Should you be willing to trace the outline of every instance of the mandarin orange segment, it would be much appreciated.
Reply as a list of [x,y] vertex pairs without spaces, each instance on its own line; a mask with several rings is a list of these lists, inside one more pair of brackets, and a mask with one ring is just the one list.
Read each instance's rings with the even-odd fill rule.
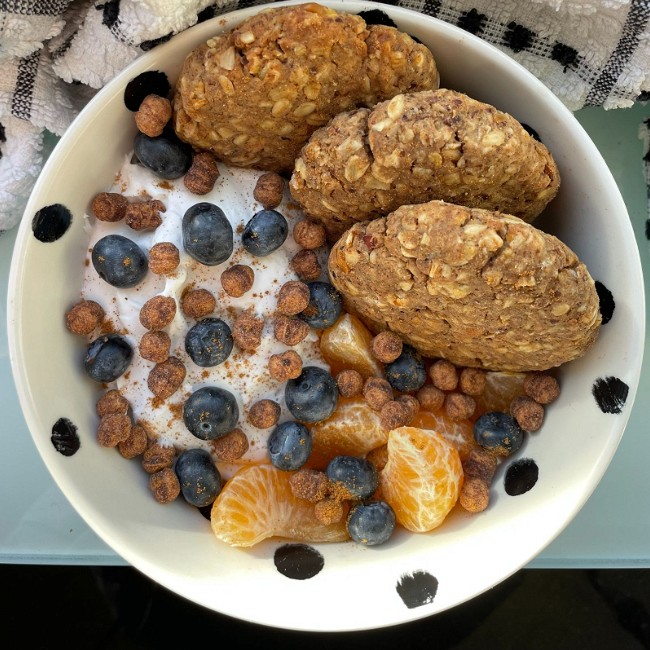
[[355,369],[365,378],[372,376],[383,376],[383,370],[381,364],[372,356],[371,349],[372,334],[356,316],[344,313],[333,326],[324,330],[321,337],[320,344],[321,353],[330,366],[333,376],[344,369]]
[[474,414],[474,420],[484,413],[494,411],[509,412],[510,404],[514,398],[524,394],[523,385],[526,373],[515,372],[490,371],[486,373],[486,384],[484,392],[480,395],[476,397],[477,407]]
[[314,505],[293,495],[289,481],[291,473],[281,471],[270,465],[254,465],[240,469],[225,485],[213,505],[211,512],[211,525],[216,538],[232,546],[250,547],[267,538],[276,536],[309,542],[339,542],[349,539],[344,522],[326,525],[318,521],[314,513]]
[[401,427],[390,432],[388,439],[388,460],[380,475],[380,486],[384,499],[393,507],[398,522],[407,529],[414,532],[426,532],[432,530],[441,524],[458,500],[463,478],[463,472],[460,457],[455,447],[439,434],[434,431],[413,427]]
[[471,450],[475,448],[477,444],[474,438],[473,427],[473,423],[468,420],[455,420],[446,415],[444,411],[429,412],[429,411],[420,410],[409,424],[414,427],[435,431],[457,448],[462,462],[468,457]]
[[309,462],[312,467],[323,467],[334,457],[338,455],[364,456],[371,450],[386,443],[388,438],[388,431],[382,427],[379,413],[370,408],[366,401],[360,397],[341,398],[337,409],[331,417],[324,421],[315,424],[311,426],[313,445],[312,455]]

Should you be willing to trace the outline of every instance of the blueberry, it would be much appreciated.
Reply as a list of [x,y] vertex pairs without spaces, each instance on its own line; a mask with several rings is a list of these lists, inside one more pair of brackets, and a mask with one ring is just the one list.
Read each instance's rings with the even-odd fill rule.
[[286,471],[292,471],[301,468],[306,462],[312,452],[312,436],[310,430],[303,424],[292,421],[287,421],[277,426],[268,438],[268,449],[271,462],[276,468]]
[[385,365],[385,371],[386,379],[395,390],[402,392],[408,392],[415,391],[422,387],[426,380],[426,369],[421,357],[414,348],[408,345],[404,345],[402,352],[396,360]]
[[342,301],[339,293],[331,283],[319,281],[308,282],[310,294],[310,300],[306,309],[300,313],[299,317],[315,329],[324,329],[333,325],[338,319],[342,310]]
[[189,170],[192,162],[192,150],[190,146],[179,139],[171,131],[167,130],[160,135],[153,138],[140,132],[135,138],[134,145],[134,153],[140,163],[149,169],[156,175],[161,178],[170,180],[180,178]]
[[350,536],[355,542],[370,546],[382,544],[390,538],[394,530],[396,522],[396,516],[390,505],[383,501],[372,501],[372,502],[356,504],[350,511],[347,521],[347,529]]
[[231,353],[233,346],[233,340],[231,329],[223,320],[215,318],[206,318],[199,321],[188,330],[185,339],[185,347],[186,351],[194,363],[201,367],[212,367],[223,363]]
[[133,358],[133,351],[129,343],[122,336],[115,334],[107,334],[99,337],[89,344],[84,360],[84,367],[87,373],[93,380],[104,383],[109,383],[115,380],[125,372]]
[[330,480],[342,483],[353,499],[365,499],[370,497],[376,490],[378,486],[378,473],[375,465],[366,459],[354,456],[340,455],[332,459],[327,466],[326,473]]
[[288,235],[288,225],[284,216],[275,210],[261,210],[254,215],[247,223],[242,234],[242,246],[251,254],[258,257],[267,256],[280,247],[285,241]]
[[120,288],[128,288],[137,285],[145,276],[148,270],[148,260],[141,248],[133,241],[121,235],[110,234],[97,241],[92,250],[91,259],[94,267],[101,278],[111,285]]
[[175,472],[179,480],[182,494],[186,501],[195,507],[203,507],[212,503],[222,489],[222,482],[220,473],[208,452],[202,449],[193,448],[182,452],[178,457],[175,464]]
[[134,112],[138,110],[144,98],[150,94],[155,94],[165,98],[168,95],[171,89],[170,83],[166,74],[160,71],[147,71],[138,75],[129,81],[125,88],[124,95],[124,103],[129,110]]
[[338,390],[336,382],[330,373],[325,370],[315,366],[305,366],[298,377],[287,382],[285,389],[285,400],[289,411],[296,419],[305,422],[318,422],[326,419],[332,415],[338,405]]
[[194,259],[205,265],[214,266],[226,261],[233,253],[233,231],[232,226],[222,210],[216,205],[202,201],[192,206],[185,212],[182,222],[182,234],[185,251]]
[[212,440],[224,436],[234,429],[239,417],[239,410],[235,397],[227,390],[217,387],[210,386],[198,389],[186,400],[183,410],[183,418],[186,427],[194,436],[202,440]]
[[515,452],[521,447],[524,437],[524,432],[519,426],[514,418],[510,414],[502,412],[491,412],[485,414],[478,418],[474,425],[474,437],[477,443],[483,447],[496,453],[501,456],[507,456]]

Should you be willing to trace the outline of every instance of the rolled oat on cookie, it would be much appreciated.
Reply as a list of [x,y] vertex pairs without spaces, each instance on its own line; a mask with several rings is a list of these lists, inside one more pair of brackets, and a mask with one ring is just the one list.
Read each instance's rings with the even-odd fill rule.
[[370,106],[401,93],[439,87],[439,76],[431,51],[394,27],[376,25],[368,26],[360,16],[336,11],[314,3],[293,6],[266,10],[246,20],[226,34],[213,37],[190,53],[186,59],[173,97],[174,126],[178,136],[198,149],[210,151],[223,161],[233,165],[287,173],[292,170],[296,156],[313,131],[327,123],[337,113],[362,106]]
[[441,200],[466,206],[501,211],[532,223],[559,190],[560,175],[551,154],[543,144],[533,138],[516,119],[492,106],[450,89],[437,89],[398,95],[379,104],[373,109],[362,108],[338,115],[329,124],[315,132],[301,151],[296,163],[290,184],[291,193],[310,217],[323,222],[332,243],[355,222],[384,216],[402,205]]
[[459,206],[439,201],[403,206],[386,217],[353,225],[333,246],[328,260],[331,282],[343,295],[346,308],[360,316],[374,332],[390,329],[426,357],[447,359],[456,365],[500,371],[527,371],[551,369],[581,356],[596,342],[601,322],[598,297],[594,283],[585,266],[563,242],[516,217],[496,212]]

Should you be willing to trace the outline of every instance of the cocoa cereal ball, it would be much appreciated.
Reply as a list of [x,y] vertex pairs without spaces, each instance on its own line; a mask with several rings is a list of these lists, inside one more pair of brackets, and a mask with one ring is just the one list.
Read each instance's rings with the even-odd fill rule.
[[352,369],[345,369],[338,373],[335,378],[339,392],[344,397],[352,397],[362,393],[364,382],[363,376],[356,370]]
[[122,220],[125,215],[128,202],[126,198],[122,195],[117,193],[112,193],[102,192],[95,196],[91,204],[91,211],[98,220],[108,222],[116,222]]
[[476,402],[473,397],[457,392],[453,392],[446,394],[444,404],[445,412],[451,419],[458,420],[465,420],[471,418],[476,408]]
[[176,453],[174,446],[164,446],[156,442],[151,442],[143,453],[142,466],[147,473],[151,474],[167,467],[172,467]]
[[330,482],[324,471],[303,467],[292,474],[289,480],[292,493],[298,498],[306,500],[316,504],[328,495]]
[[459,376],[459,388],[462,393],[472,396],[479,396],[484,392],[487,380],[485,371],[475,368],[463,368]]
[[181,310],[186,316],[197,319],[207,316],[213,312],[216,307],[216,300],[213,294],[207,290],[202,288],[196,289],[189,289],[183,292],[181,299]]
[[209,193],[213,188],[220,175],[216,158],[209,152],[198,152],[193,155],[192,162],[190,168],[183,178],[184,185],[192,194],[203,195]]
[[288,281],[280,288],[277,299],[277,310],[282,314],[288,316],[294,316],[305,310],[309,304],[310,300],[310,291],[308,286],[304,283],[300,281]]
[[526,376],[523,387],[526,395],[540,404],[546,405],[551,403],[560,396],[560,387],[556,378],[547,374],[531,374]]
[[277,381],[285,381],[297,378],[302,373],[302,360],[299,354],[293,350],[289,350],[279,354],[275,354],[270,357],[268,365],[270,375]]
[[178,249],[172,242],[159,242],[152,246],[149,253],[149,269],[154,273],[158,275],[167,275],[171,274],[176,270],[180,263],[180,254]]
[[152,138],[161,135],[165,126],[171,118],[172,114],[171,102],[166,98],[154,94],[150,94],[144,98],[138,110],[134,115],[135,122],[139,131]]
[[403,347],[403,343],[400,337],[396,334],[387,330],[376,335],[371,342],[371,352],[376,359],[383,363],[390,363],[395,360],[401,355]]
[[418,400],[415,396],[407,394],[399,396],[398,401],[402,402],[408,409],[410,414],[409,423],[418,413],[420,408],[420,404]]
[[164,331],[160,330],[153,330],[145,333],[141,339],[138,347],[141,357],[155,363],[161,363],[167,360],[169,356],[171,344],[170,336]]
[[90,300],[81,300],[65,313],[65,324],[69,331],[75,334],[84,335],[90,334],[100,325],[104,318],[105,314],[104,309],[97,302]]
[[496,471],[498,463],[496,456],[486,449],[477,446],[469,452],[468,456],[462,465],[465,476],[470,477],[475,477],[479,478],[487,484],[490,484]]
[[224,462],[234,462],[243,456],[249,448],[249,442],[247,436],[240,428],[236,428],[227,434],[216,439],[211,442],[211,449],[216,460]]
[[261,175],[257,181],[253,193],[255,200],[262,204],[265,209],[272,209],[277,207],[282,201],[285,185],[284,179],[278,174],[274,172],[269,172]]
[[148,437],[145,428],[138,424],[134,424],[131,429],[131,432],[128,438],[117,445],[120,455],[126,459],[132,459],[143,454],[147,447],[148,443]]
[[309,325],[301,319],[288,317],[283,315],[279,315],[275,318],[274,325],[274,335],[277,340],[285,345],[292,346],[296,345],[304,339],[309,334]]
[[441,390],[446,391],[455,390],[458,384],[458,375],[457,368],[450,362],[444,359],[439,359],[431,365],[429,373],[434,386]]
[[246,265],[236,264],[225,270],[221,275],[221,284],[226,294],[232,297],[241,297],[252,288],[255,276],[253,269]]
[[263,318],[259,318],[248,312],[243,312],[234,319],[232,330],[233,341],[244,351],[251,352],[255,351],[260,346],[264,323]]
[[260,429],[267,429],[274,426],[279,420],[281,412],[281,406],[276,402],[269,399],[263,399],[254,403],[249,409],[247,418],[249,423],[253,426]]
[[479,478],[473,477],[469,477],[463,483],[459,497],[459,503],[465,510],[472,513],[476,513],[484,511],[489,506],[489,485]]
[[345,506],[343,502],[334,498],[327,497],[314,504],[314,512],[316,519],[322,523],[328,525],[340,522],[343,518],[345,513]]
[[293,230],[293,236],[296,243],[304,249],[311,250],[317,249],[326,244],[326,233],[323,225],[314,221],[307,219],[303,219],[296,223]]
[[177,357],[170,357],[162,363],[156,364],[149,374],[147,382],[150,391],[157,397],[161,399],[166,399],[176,392],[182,384],[186,375],[186,370],[184,364]]
[[379,377],[370,377],[364,382],[363,392],[363,396],[370,407],[374,410],[380,411],[385,404],[393,399],[393,393],[392,388],[387,380]]
[[162,329],[171,323],[176,313],[176,302],[173,297],[157,295],[148,300],[141,308],[139,318],[142,325],[149,330],[158,330]]
[[180,482],[174,470],[168,467],[150,475],[149,486],[155,500],[159,503],[164,504],[172,502],[180,495]]
[[127,414],[129,409],[130,405],[127,399],[121,395],[117,389],[111,389],[104,394],[96,403],[96,409],[97,415],[101,418],[107,415],[115,413],[120,414]]
[[514,398],[510,405],[510,413],[515,419],[519,425],[524,431],[533,432],[538,431],[541,427],[544,419],[545,409],[543,405],[527,396],[519,396]]
[[377,447],[372,450],[366,455],[366,459],[371,462],[375,465],[378,471],[381,471],[385,466],[388,460],[387,444],[384,444]]
[[97,440],[101,447],[115,447],[121,442],[127,440],[130,434],[132,425],[130,417],[128,415],[120,413],[111,413],[101,418],[97,431]]
[[426,384],[417,391],[417,399],[421,407],[426,411],[435,412],[443,406],[445,399],[445,392],[430,384]]
[[389,431],[403,426],[407,426],[412,417],[410,408],[403,402],[399,400],[392,400],[385,403],[380,410],[380,421],[383,428]]
[[304,249],[298,252],[292,259],[290,263],[290,267],[298,276],[302,280],[306,282],[317,280],[321,276],[322,270],[316,254],[313,250]]

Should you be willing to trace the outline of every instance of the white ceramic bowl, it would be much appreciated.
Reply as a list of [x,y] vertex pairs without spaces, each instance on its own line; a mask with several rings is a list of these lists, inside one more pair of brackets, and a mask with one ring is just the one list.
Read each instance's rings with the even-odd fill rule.
[[[133,118],[122,102],[126,82],[145,70],[164,70],[173,81],[187,52],[216,33],[229,28],[262,8],[245,9],[198,25],[143,56],[99,92],[61,139],[37,182],[18,233],[9,282],[9,339],[12,365],[21,405],[37,448],[58,486],[97,534],[130,564],[167,588],[206,607],[248,621],[290,629],[337,631],[376,628],[418,619],[452,607],[483,592],[521,568],[554,539],[579,511],[605,472],[621,439],[636,391],[644,343],[643,278],[635,241],[622,198],[599,152],[570,112],[535,78],[503,53],[460,29],[406,9],[363,2],[326,2],[350,13],[377,7],[390,15],[402,29],[421,39],[434,53],[444,85],[500,107],[536,129],[557,160],[562,177],[561,191],[538,224],[563,239],[586,263],[593,276],[612,292],[616,308],[592,351],[561,370],[562,396],[549,410],[542,431],[530,436],[516,457],[534,459],[540,471],[535,488],[519,496],[509,496],[504,489],[505,462],[494,480],[490,509],[474,517],[456,513],[430,535],[399,532],[384,546],[368,548],[351,543],[317,546],[325,565],[312,579],[291,580],[276,569],[273,552],[287,540],[269,540],[247,551],[228,547],[214,539],[204,520],[180,501],[162,508],[153,502],[139,463],[129,463],[95,444],[94,394],[79,366],[80,342],[65,330],[62,313],[77,300],[81,282],[80,265],[88,243],[82,217],[92,196],[108,188],[134,138]],[[37,240],[32,231],[32,218],[39,208],[56,203],[65,204],[75,217],[64,236],[49,244]],[[592,392],[596,380],[615,377],[628,386],[627,401],[613,399],[621,413],[603,413]],[[50,439],[52,427],[63,416],[76,425],[82,442],[79,452],[69,458],[57,452]]]

